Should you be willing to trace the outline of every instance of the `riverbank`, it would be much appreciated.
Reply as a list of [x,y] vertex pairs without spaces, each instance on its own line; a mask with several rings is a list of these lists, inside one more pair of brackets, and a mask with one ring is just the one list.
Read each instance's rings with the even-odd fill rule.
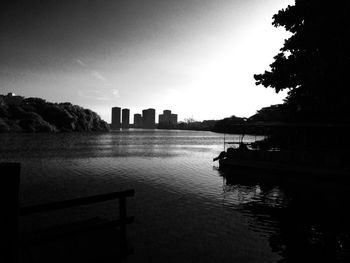
[[90,110],[68,102],[62,103],[56,103],[48,102],[40,98],[27,98],[9,93],[8,95],[0,95],[0,133],[9,132],[56,132],[87,131],[109,131],[109,126],[106,122],[102,120],[98,114]]

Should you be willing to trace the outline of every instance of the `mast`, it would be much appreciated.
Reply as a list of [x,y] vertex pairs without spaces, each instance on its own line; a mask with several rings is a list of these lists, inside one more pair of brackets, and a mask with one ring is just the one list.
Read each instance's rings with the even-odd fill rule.
[[225,140],[225,132],[224,135],[224,152],[225,150],[225,143],[226,145]]

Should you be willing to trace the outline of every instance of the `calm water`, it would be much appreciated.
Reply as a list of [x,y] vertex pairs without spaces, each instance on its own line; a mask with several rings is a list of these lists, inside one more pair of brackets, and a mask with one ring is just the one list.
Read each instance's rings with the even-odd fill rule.
[[[128,262],[294,262],[303,260],[347,261],[348,257],[349,231],[349,218],[346,214],[348,205],[348,185],[323,181],[317,182],[306,180],[279,180],[259,173],[247,174],[237,171],[221,173],[211,159],[223,150],[223,135],[209,132],[157,130],[126,130],[99,134],[86,133],[50,134],[1,134],[0,139],[0,161],[20,161],[22,165],[20,198],[23,205],[66,199],[132,188],[136,189],[136,196],[128,200],[128,214],[135,216],[136,222],[129,227],[128,235],[135,248],[135,255],[128,258]],[[117,215],[116,204],[109,203],[102,205],[82,208],[21,219],[21,231],[48,227],[60,223],[98,216],[111,217]],[[229,135],[226,140],[238,139],[239,135]],[[245,136],[245,140],[255,140],[255,137]]]

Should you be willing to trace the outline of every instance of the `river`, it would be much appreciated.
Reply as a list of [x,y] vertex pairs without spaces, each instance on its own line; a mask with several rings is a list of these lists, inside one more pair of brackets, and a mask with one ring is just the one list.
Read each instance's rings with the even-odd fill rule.
[[[277,180],[236,171],[230,172],[219,171],[218,164],[212,161],[223,149],[223,135],[211,132],[194,131],[130,129],[105,133],[16,134],[0,134],[0,162],[15,161],[21,162],[20,202],[22,206],[135,188],[136,196],[128,199],[128,214],[135,216],[136,221],[128,227],[128,236],[136,251],[126,262],[294,262],[304,260],[334,259],[340,262],[349,260],[349,218],[346,214],[347,185],[326,181],[313,181],[302,179]],[[43,228],[61,222],[88,218],[96,214],[107,217],[115,217],[117,210],[114,204],[109,203],[105,205],[81,208],[54,216],[46,214],[21,219],[21,231]],[[240,135],[226,135],[226,141],[238,140]],[[253,141],[260,138],[245,135],[245,141]]]

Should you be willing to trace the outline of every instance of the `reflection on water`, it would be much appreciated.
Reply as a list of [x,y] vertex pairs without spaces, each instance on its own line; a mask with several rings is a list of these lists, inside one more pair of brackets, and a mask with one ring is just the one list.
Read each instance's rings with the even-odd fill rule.
[[328,182],[293,181],[277,180],[263,181],[260,176],[252,174],[248,175],[238,171],[221,171],[221,175],[225,178],[224,192],[228,203],[239,209],[250,218],[249,223],[252,230],[260,232],[263,228],[263,232],[268,238],[271,249],[283,257],[279,262],[348,262],[350,257],[349,236],[350,232],[349,225],[350,216],[347,210],[349,198],[347,188]]
[[[219,171],[212,160],[223,148],[223,135],[208,132],[157,130],[132,130],[95,134],[85,133],[49,134],[2,134],[0,138],[0,161],[18,161],[22,162],[21,187],[21,202],[25,205],[121,190],[131,188],[136,189],[136,196],[130,200],[128,214],[136,216],[136,222],[130,226],[129,236],[135,247],[135,254],[127,260],[134,262],[297,262],[306,259],[316,261],[323,259],[333,263],[337,259],[341,262],[349,258],[347,252],[349,236],[347,209],[347,186],[338,185],[325,182],[295,181],[275,180],[259,174],[245,174]],[[98,214],[108,217],[117,211],[114,204],[107,204],[100,207],[87,207],[77,210],[49,215],[40,215],[21,221],[23,230],[46,227],[56,223],[57,217],[62,221],[76,220]],[[237,135],[226,135],[226,141],[238,139]],[[245,136],[246,140],[255,140],[255,137]]]

